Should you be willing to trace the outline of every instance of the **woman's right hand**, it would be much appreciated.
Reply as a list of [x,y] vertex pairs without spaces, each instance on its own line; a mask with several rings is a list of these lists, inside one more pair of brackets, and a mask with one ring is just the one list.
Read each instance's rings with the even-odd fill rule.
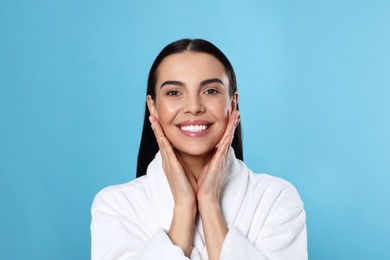
[[189,174],[188,170],[184,168],[186,166],[182,161],[180,156],[174,150],[168,140],[165,136],[156,116],[150,116],[149,118],[157,141],[162,158],[162,165],[170,186],[173,197],[174,198],[175,206],[187,205],[189,204],[196,203],[196,190],[197,184],[192,174]]
[[162,158],[162,165],[172,193],[175,205],[173,212],[173,217],[168,234],[174,244],[182,248],[186,256],[190,257],[194,233],[194,223],[197,212],[196,191],[197,183],[193,176],[185,169],[180,156],[177,155],[165,136],[156,116],[150,116],[149,118],[159,147]]

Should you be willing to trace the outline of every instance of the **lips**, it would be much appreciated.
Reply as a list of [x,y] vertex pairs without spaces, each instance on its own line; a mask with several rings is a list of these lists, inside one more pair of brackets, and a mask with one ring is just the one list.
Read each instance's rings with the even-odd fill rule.
[[212,125],[212,123],[208,121],[204,120],[186,120],[188,121],[184,121],[177,125],[177,126],[184,135],[193,137],[202,136],[206,134]]

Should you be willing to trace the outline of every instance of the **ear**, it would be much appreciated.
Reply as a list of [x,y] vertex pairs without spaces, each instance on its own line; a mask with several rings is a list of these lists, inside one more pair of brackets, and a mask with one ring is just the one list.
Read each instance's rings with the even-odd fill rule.
[[231,111],[233,111],[237,110],[238,104],[239,93],[236,91],[233,95],[231,99]]
[[155,103],[152,97],[150,96],[152,95],[147,95],[146,100],[147,104],[150,114],[158,118],[157,110],[155,104]]

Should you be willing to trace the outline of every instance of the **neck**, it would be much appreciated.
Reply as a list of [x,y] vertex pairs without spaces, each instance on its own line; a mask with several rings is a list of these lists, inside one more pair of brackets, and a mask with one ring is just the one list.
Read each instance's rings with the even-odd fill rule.
[[211,154],[202,155],[198,155],[196,156],[183,153],[180,153],[180,155],[186,168],[187,168],[197,181],[204,167],[208,162],[211,156]]

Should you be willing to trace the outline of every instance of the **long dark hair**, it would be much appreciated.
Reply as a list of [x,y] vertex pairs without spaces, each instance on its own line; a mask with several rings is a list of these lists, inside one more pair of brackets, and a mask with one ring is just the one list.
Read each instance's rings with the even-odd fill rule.
[[[206,40],[198,39],[183,39],[174,42],[166,46],[159,54],[155,60],[150,70],[148,79],[147,90],[147,95],[150,95],[154,101],[156,94],[155,89],[157,78],[157,70],[162,61],[167,57],[174,54],[188,51],[189,52],[197,52],[209,54],[215,57],[224,65],[229,81],[229,91],[232,97],[237,90],[236,77],[232,65],[225,55],[214,45]],[[145,111],[144,121],[142,135],[138,154],[137,173],[137,177],[145,175],[148,165],[154,158],[159,149],[158,145],[149,121],[150,114],[147,105]],[[235,154],[238,159],[243,160],[242,140],[241,129],[241,122],[236,128],[232,144]]]

